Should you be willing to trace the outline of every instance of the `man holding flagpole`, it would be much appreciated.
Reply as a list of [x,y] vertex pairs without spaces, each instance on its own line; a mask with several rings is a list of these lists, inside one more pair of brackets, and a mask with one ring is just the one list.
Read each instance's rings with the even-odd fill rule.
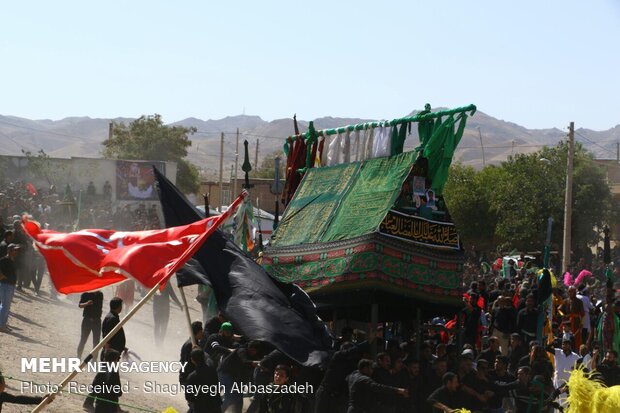
[[[79,231],[67,234],[43,229],[37,222],[24,217],[22,223],[25,231],[33,240],[36,247],[46,260],[51,280],[58,291],[65,294],[90,291],[128,279],[133,279],[150,289],[146,296],[129,311],[127,315],[116,324],[95,347],[76,369],[57,386],[55,392],[45,398],[32,412],[36,413],[42,411],[53,398],[81,371],[97,352],[111,340],[119,340],[113,346],[119,346],[121,340],[114,338],[126,322],[159,290],[163,289],[171,276],[184,265],[216,230],[236,209],[240,205],[247,193],[243,192],[224,213],[216,217],[202,219],[191,224],[156,230],[128,232],[95,229]],[[122,307],[122,303],[111,302],[111,308],[117,309]]]

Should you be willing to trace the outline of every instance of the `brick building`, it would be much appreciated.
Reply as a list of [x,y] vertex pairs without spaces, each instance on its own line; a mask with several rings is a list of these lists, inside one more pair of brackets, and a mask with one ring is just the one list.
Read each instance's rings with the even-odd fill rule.
[[[222,205],[229,205],[234,198],[233,189],[235,181],[223,182],[222,189],[222,194],[220,197],[220,186],[218,181],[202,181],[200,187],[199,194],[196,199],[196,203],[202,203],[202,199],[201,194],[208,194],[210,207],[214,209]],[[252,187],[249,191],[253,206],[273,214],[275,213],[275,196],[270,191],[274,179],[253,178],[249,180]],[[241,192],[244,181],[242,178],[237,180],[237,192]],[[280,203],[279,215],[282,215],[284,208]]]

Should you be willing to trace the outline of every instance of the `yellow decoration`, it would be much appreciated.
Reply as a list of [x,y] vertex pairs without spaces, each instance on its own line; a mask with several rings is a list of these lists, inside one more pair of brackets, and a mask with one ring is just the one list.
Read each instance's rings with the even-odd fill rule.
[[593,379],[591,373],[585,373],[582,366],[572,372],[568,381],[568,385],[570,390],[567,400],[569,407],[565,409],[565,413],[613,413],[620,412],[620,386],[607,387],[602,383]]
[[[550,279],[552,288],[556,288],[557,284],[557,281],[555,276],[553,272],[551,271],[549,271],[550,275]],[[543,269],[539,269],[536,273],[537,277],[538,276],[542,275]]]
[[180,413],[177,410],[171,407],[167,407],[164,411],[161,412],[163,413]]

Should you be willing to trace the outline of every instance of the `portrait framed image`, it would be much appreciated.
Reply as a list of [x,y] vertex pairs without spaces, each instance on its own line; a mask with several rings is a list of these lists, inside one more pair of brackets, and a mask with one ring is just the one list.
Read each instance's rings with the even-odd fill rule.
[[165,163],[160,161],[124,161],[120,160],[116,162],[116,199],[121,200],[157,200],[158,196],[155,187],[155,177],[153,171],[153,166],[157,167],[162,173],[165,173]]
[[433,190],[429,189],[426,193],[427,204],[425,205],[429,208],[433,210],[437,210],[435,194]]
[[413,191],[414,195],[425,195],[426,193],[425,181],[426,181],[425,177],[418,176],[414,176],[412,182],[413,180],[412,186],[413,184]]

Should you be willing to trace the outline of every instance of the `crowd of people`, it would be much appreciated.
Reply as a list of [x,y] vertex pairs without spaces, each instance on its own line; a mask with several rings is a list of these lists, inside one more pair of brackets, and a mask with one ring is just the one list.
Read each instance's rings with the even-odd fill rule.
[[[204,330],[199,321],[193,324],[196,346],[188,339],[181,353],[181,361],[190,361],[197,348],[206,362],[205,384],[215,381],[229,384],[234,382],[275,383],[276,377],[285,376],[288,383],[312,383],[314,390],[311,394],[288,394],[286,402],[273,400],[263,395],[253,395],[248,412],[300,412],[331,413],[380,412],[384,413],[417,412],[453,412],[464,407],[472,412],[513,413],[563,411],[570,391],[567,383],[573,369],[582,369],[609,387],[620,384],[618,357],[620,342],[620,301],[610,298],[600,256],[593,259],[594,272],[582,272],[583,259],[572,267],[573,276],[556,277],[549,306],[541,301],[541,273],[532,269],[535,262],[524,266],[525,257],[512,262],[511,271],[495,270],[476,265],[469,268],[469,273],[476,272],[464,289],[462,310],[448,317],[432,317],[419,334],[414,332],[408,336],[390,334],[388,330],[401,331],[395,323],[387,323],[385,332],[364,334],[347,327],[343,329],[333,356],[324,370],[304,368],[264,343],[248,342],[234,335],[233,327],[221,315],[205,320]],[[204,401],[187,396],[192,412],[221,411],[214,408],[199,408],[195,406],[214,406],[221,402],[222,412],[241,412],[242,396],[226,392],[221,395],[206,396]],[[187,377],[181,376],[180,383],[188,383]],[[541,328],[541,322],[548,324],[548,329]]]
[[[220,313],[213,316],[204,287],[200,290],[198,300],[203,306],[203,320],[192,323],[193,336],[181,348],[181,360],[190,366],[179,377],[180,384],[223,385],[223,393],[185,394],[190,412],[242,412],[245,397],[250,395],[248,413],[351,413],[452,412],[462,408],[477,412],[548,412],[565,408],[570,390],[566,383],[574,367],[590,371],[608,386],[620,385],[620,369],[617,362],[620,345],[620,301],[609,296],[602,257],[598,254],[574,263],[567,281],[557,275],[550,306],[541,301],[541,276],[523,255],[499,269],[483,265],[488,259],[474,255],[467,266],[463,280],[463,308],[455,314],[432,317],[405,336],[397,323],[387,323],[383,329],[374,326],[366,333],[345,326],[330,360],[323,369],[303,367],[267,343],[249,340],[236,334],[235,327]],[[156,209],[141,203],[137,208],[125,207],[112,212],[111,204],[93,192],[84,199],[80,217],[67,218],[66,204],[72,197],[70,189],[58,196],[52,187],[46,194],[28,189],[22,182],[0,186],[0,213],[10,225],[0,221],[0,330],[9,332],[8,315],[14,290],[31,288],[38,294],[46,267],[21,230],[18,217],[26,211],[51,229],[68,230],[75,226],[137,230],[158,228],[160,224]],[[100,292],[84,293],[78,304],[84,311],[77,353],[81,357],[89,336],[95,343],[118,322],[123,306],[131,306],[135,290],[124,293],[122,287],[110,301],[110,313],[102,320],[104,300]],[[156,343],[161,345],[167,324],[170,300],[180,305],[171,287],[161,293],[154,306]],[[231,390],[234,383],[283,386],[309,384],[311,391],[283,393],[237,392]],[[122,329],[100,354],[103,361],[116,361],[127,349]],[[116,404],[99,400],[86,408],[99,412],[116,411]],[[118,402],[119,394],[103,394],[96,397]],[[97,376],[96,381],[117,381],[118,377]],[[541,329],[541,322],[547,319],[549,329]],[[592,268],[584,277],[579,276],[586,267]],[[618,261],[620,254],[613,253],[613,262]]]

